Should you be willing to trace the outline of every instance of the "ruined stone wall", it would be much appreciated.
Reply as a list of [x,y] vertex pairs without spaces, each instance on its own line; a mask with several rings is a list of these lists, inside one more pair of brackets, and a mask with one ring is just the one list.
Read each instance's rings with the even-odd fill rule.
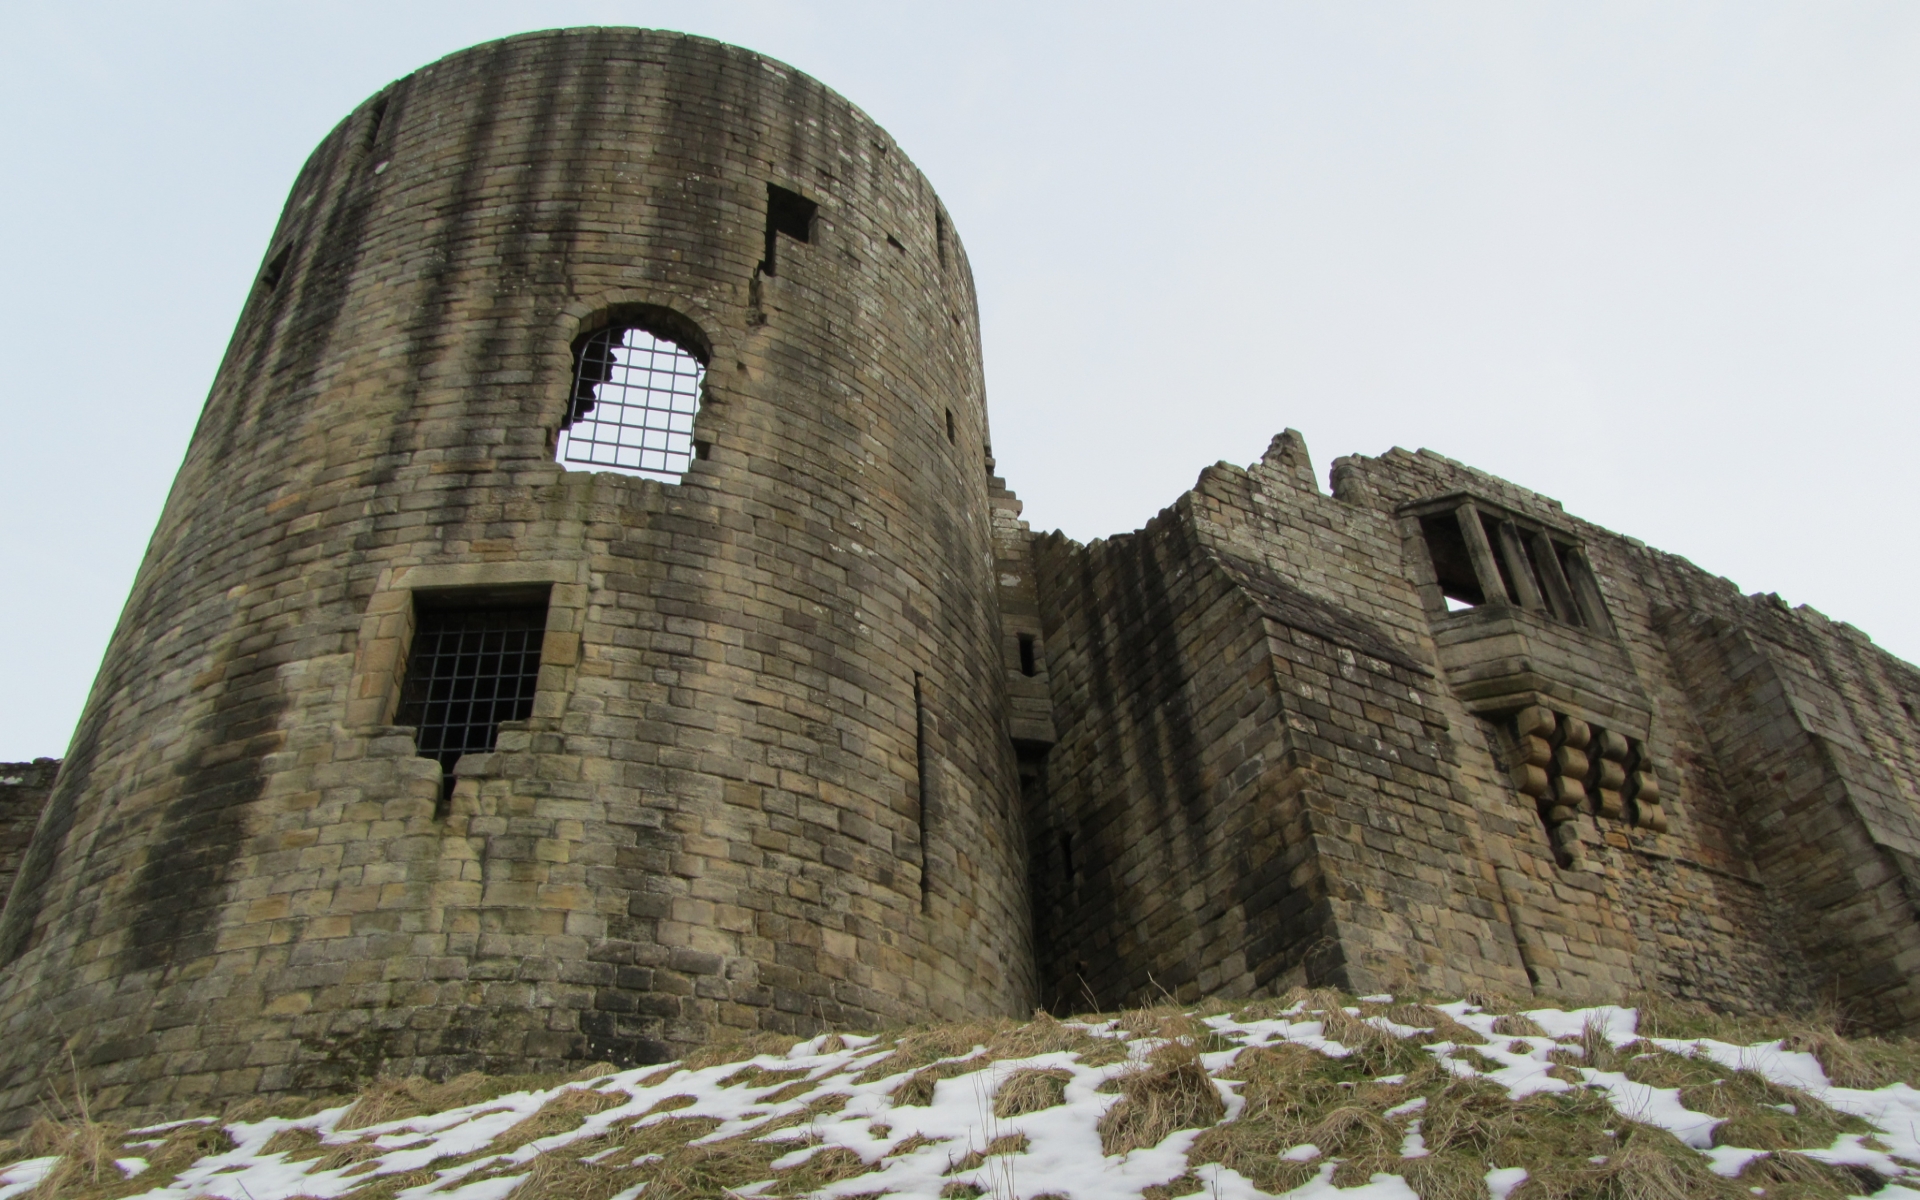
[[[1043,972],[1084,976],[1101,1003],[1148,1001],[1161,991],[1181,996],[1269,994],[1300,982],[1372,989],[1385,985],[1526,987],[1520,959],[1476,829],[1461,822],[1459,771],[1432,674],[1367,616],[1308,591],[1233,529],[1259,519],[1247,472],[1220,466],[1142,532],[1081,547],[1056,536],[1035,542],[1059,742],[1046,758],[1046,789],[1029,817]],[[1064,835],[1073,837],[1076,872],[1066,874],[1063,854],[1041,855]],[[1089,963],[1067,970],[1068,952]]]
[[10,892],[58,772],[59,761],[40,757],[30,762],[0,764],[0,898]]
[[[1735,1010],[1791,1010],[1822,996],[1881,1028],[1911,1028],[1907,983],[1916,967],[1912,838],[1916,813],[1911,669],[1808,612],[1785,613],[1675,559],[1565,514],[1555,502],[1427,452],[1340,460],[1323,495],[1298,436],[1285,433],[1249,471],[1220,464],[1143,532],[1082,547],[1055,537],[1034,539],[1059,742],[1046,761],[1047,790],[1030,803],[1043,976],[1063,972],[1046,947],[1104,944],[1133,936],[1140,910],[1173,934],[1116,957],[1216,990],[1267,990],[1300,978],[1361,989],[1410,985],[1616,999],[1646,988]],[[1225,872],[1194,871],[1179,857],[1188,826],[1230,828],[1275,805],[1219,787],[1176,823],[1155,815],[1184,790],[1130,765],[1172,711],[1250,686],[1273,699],[1247,727],[1195,740],[1187,757],[1202,765],[1251,748],[1296,768],[1284,831]],[[1419,515],[1477,502],[1495,533],[1516,521],[1576,548],[1563,602],[1600,605],[1591,621],[1539,593],[1454,611],[1443,597]],[[1324,898],[1325,920],[1290,930],[1278,957],[1300,969],[1253,979],[1238,972],[1247,937],[1211,948],[1190,929],[1233,906],[1237,883],[1271,860]],[[1172,866],[1122,873],[1134,890],[1075,903],[1058,866],[1042,861],[1044,826],[1118,813],[1128,861]],[[1275,634],[1250,683],[1208,676],[1187,645],[1227,607],[1197,589],[1221,573]],[[1792,629],[1764,635],[1798,650],[1755,652],[1782,681],[1760,702],[1735,687],[1751,668],[1684,643],[1711,617],[1713,630],[1764,619]],[[1130,631],[1151,595],[1168,646]],[[1103,673],[1069,666],[1102,652],[1127,668]],[[1135,980],[1117,981],[1101,1000],[1145,998]],[[1107,739],[1092,768],[1077,743]],[[1141,687],[1156,672],[1173,672],[1174,686]]]
[[1317,874],[1313,834],[1299,800],[1300,771],[1289,755],[1265,623],[1253,599],[1193,543],[1189,524],[1169,514],[1139,533],[1080,548],[1055,535],[1035,545],[1037,587],[1047,618],[1047,657],[1060,739],[1047,754],[1043,787],[1030,793],[1028,834],[1044,999],[1058,1009],[1083,1010],[1205,994],[1248,995],[1277,979],[1302,977],[1302,959],[1327,941],[1328,900]]
[[1407,504],[1457,491],[1569,534],[1585,553],[1605,607],[1605,626],[1581,629],[1511,606],[1449,614],[1430,585],[1431,568],[1415,522],[1398,517],[1402,553],[1398,578],[1428,588],[1422,606],[1436,660],[1444,657],[1444,643],[1490,618],[1527,631],[1517,654],[1550,705],[1599,727],[1610,726],[1643,739],[1661,791],[1664,831],[1583,809],[1575,823],[1591,870],[1567,870],[1533,800],[1512,786],[1510,722],[1462,699],[1475,688],[1470,674],[1457,674],[1449,693],[1455,721],[1470,728],[1476,801],[1507,832],[1511,865],[1501,863],[1501,879],[1531,975],[1550,993],[1599,998],[1648,988],[1737,1010],[1787,1010],[1808,1001],[1805,973],[1780,931],[1781,890],[1769,890],[1754,867],[1743,826],[1719,782],[1719,769],[1655,627],[1656,594],[1647,589],[1643,546],[1565,513],[1557,502],[1433,454],[1395,451],[1376,459],[1345,458],[1334,465],[1334,498],[1366,506],[1386,521]]
[[[227,1096],[346,1087],[377,1071],[546,1070],[582,1060],[653,1061],[719,1035],[1025,1011],[1036,991],[988,529],[985,415],[974,298],[965,256],[930,187],[886,134],[840,97],[779,63],[701,39],[632,30],[576,30],[523,36],[465,51],[395,83],[336,128],[300,173],[193,439],[0,927],[0,1110],[23,1120],[46,1058],[69,1039],[96,1113],[181,1113]],[[416,593],[536,587],[550,599],[533,715],[460,763],[448,813],[436,815],[439,770],[392,721]],[[578,335],[643,306],[696,330],[708,361],[698,460],[680,485],[563,469],[552,460]],[[764,268],[770,183],[819,203],[809,241],[779,235],[777,273]]]

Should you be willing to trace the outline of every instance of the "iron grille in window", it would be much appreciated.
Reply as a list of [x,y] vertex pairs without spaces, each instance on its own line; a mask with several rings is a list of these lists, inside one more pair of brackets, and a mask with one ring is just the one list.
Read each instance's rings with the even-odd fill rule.
[[704,369],[699,360],[676,343],[636,327],[613,327],[594,334],[578,346],[569,416],[558,437],[557,458],[560,462],[679,483],[694,456],[693,426]]
[[443,773],[442,799],[450,796],[454,767],[464,753],[492,751],[501,721],[526,719],[531,713],[536,688],[546,617],[545,605],[507,607],[427,608],[419,611],[403,687],[398,723],[416,727],[418,754],[440,761]]

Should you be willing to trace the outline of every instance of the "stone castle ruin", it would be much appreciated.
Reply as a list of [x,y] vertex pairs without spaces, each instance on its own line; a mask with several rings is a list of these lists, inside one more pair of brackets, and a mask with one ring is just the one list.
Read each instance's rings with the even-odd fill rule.
[[1298,435],[1285,431],[1251,468],[1216,465],[1142,530],[1087,544],[1030,532],[992,463],[974,291],[963,246],[932,188],[885,132],[821,84],[751,52],[677,34],[593,28],[526,35],[456,53],[370,98],[321,143],[294,185],[66,757],[0,771],[0,865],[13,877],[0,926],[0,1110],[23,1121],[55,1069],[88,1089],[96,1113],[175,1115],[242,1096],[345,1089],[381,1072],[523,1071],[662,1060],[726,1036],[1276,993],[1296,984],[1611,999],[1648,989],[1738,1011],[1836,1003],[1871,1029],[1920,1030],[1920,675],[1858,633],[1570,516],[1555,502],[1425,451],[1338,459],[1324,492]]

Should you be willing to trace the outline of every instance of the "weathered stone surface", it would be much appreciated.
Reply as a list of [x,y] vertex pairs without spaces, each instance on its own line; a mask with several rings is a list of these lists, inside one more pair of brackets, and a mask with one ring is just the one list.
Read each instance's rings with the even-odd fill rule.
[[[530,35],[467,50],[398,81],[341,123],[301,172],[266,257],[275,279],[249,299],[0,930],[0,1101],[19,1117],[68,1038],[99,1110],[167,1111],[185,1099],[346,1086],[377,1070],[544,1069],[596,1058],[661,1060],[732,1027],[781,1031],[1026,1012],[1034,992],[1015,756],[1005,734],[1006,685],[992,571],[984,406],[974,296],[964,251],[930,186],[886,133],[836,94],[779,63],[713,42],[666,33],[588,29]],[[393,722],[393,690],[419,589],[514,584],[552,589],[541,687],[531,718],[461,764],[449,814],[436,818],[437,769]],[[711,349],[696,437],[709,448],[680,485],[561,468],[551,446],[569,400],[574,338],[637,304],[667,309],[695,325]],[[762,271],[770,183],[820,205],[809,243],[782,237],[776,276]]]
[[[657,1061],[714,1037],[1278,992],[1296,983],[1614,1000],[1648,989],[1742,1011],[1832,1002],[1875,1029],[1920,1032],[1920,673],[1816,613],[1753,596],[1502,481],[1425,451],[1337,461],[1328,496],[1291,430],[1248,470],[1218,464],[1142,530],[1085,545],[1030,531],[990,455],[974,297],[965,254],[929,185],[881,129],[821,85],[752,53],[670,33],[573,29],[478,46],[396,82],[330,134],[296,183],[66,759],[0,768],[0,869],[15,881],[0,923],[0,1122],[21,1123],[67,1050],[98,1115],[167,1118],[247,1095],[349,1088],[377,1072],[542,1071],[588,1060]],[[677,484],[565,469],[553,461],[579,336],[642,313],[706,358],[694,463]],[[419,614],[449,594],[547,597],[532,710],[444,774],[397,718]]]
[[0,763],[0,897],[7,896],[24,860],[31,839],[57,775],[59,763],[54,759],[40,758],[31,762],[15,763]]

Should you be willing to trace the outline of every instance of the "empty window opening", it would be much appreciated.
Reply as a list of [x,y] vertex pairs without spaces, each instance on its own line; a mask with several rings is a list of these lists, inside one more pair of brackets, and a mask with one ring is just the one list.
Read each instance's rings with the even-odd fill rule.
[[887,234],[886,239],[887,243],[895,250],[903,254],[907,251],[904,244],[892,234]]
[[1478,581],[1469,549],[1454,513],[1440,513],[1421,517],[1421,528],[1430,553],[1437,582],[1446,600],[1449,612],[1483,604],[1487,601]]
[[769,182],[765,232],[765,254],[761,269],[768,275],[776,275],[776,253],[778,236],[784,234],[799,242],[810,243],[818,207],[816,203],[778,185]]
[[957,439],[955,419],[951,409],[946,409],[945,414],[945,422],[946,434],[950,444],[956,443]]
[[639,476],[679,484],[696,455],[693,426],[705,370],[700,360],[679,344],[638,327],[615,327],[596,332],[578,345],[569,414],[557,437],[556,459],[562,463]]
[[284,246],[272,256],[260,277],[260,284],[265,290],[270,292],[276,289],[284,274],[290,259],[291,246]]
[[1036,652],[1036,640],[1034,634],[1022,633],[1018,635],[1020,666],[1023,675],[1031,677],[1037,674]]
[[536,602],[501,600],[471,604],[420,604],[402,690],[398,724],[416,727],[417,754],[438,760],[443,771],[439,810],[443,816],[451,796],[455,765],[464,754],[493,751],[501,721],[526,720],[532,712],[547,614],[545,599]]
[[936,207],[934,233],[938,265],[943,269],[947,266],[946,242],[947,238],[947,222],[943,211]]
[[363,151],[371,151],[377,144],[388,109],[389,100],[383,96],[373,104],[370,110],[366,131],[362,145]]
[[1421,502],[1425,512],[1415,509],[1439,590],[1449,613],[1495,602],[1611,637],[1614,632],[1594,573],[1581,546],[1519,514],[1456,495]]
[[1076,867],[1073,849],[1073,835],[1069,832],[1062,832],[1059,836],[1059,841],[1064,871],[1064,876],[1069,882],[1073,881],[1076,875]]

